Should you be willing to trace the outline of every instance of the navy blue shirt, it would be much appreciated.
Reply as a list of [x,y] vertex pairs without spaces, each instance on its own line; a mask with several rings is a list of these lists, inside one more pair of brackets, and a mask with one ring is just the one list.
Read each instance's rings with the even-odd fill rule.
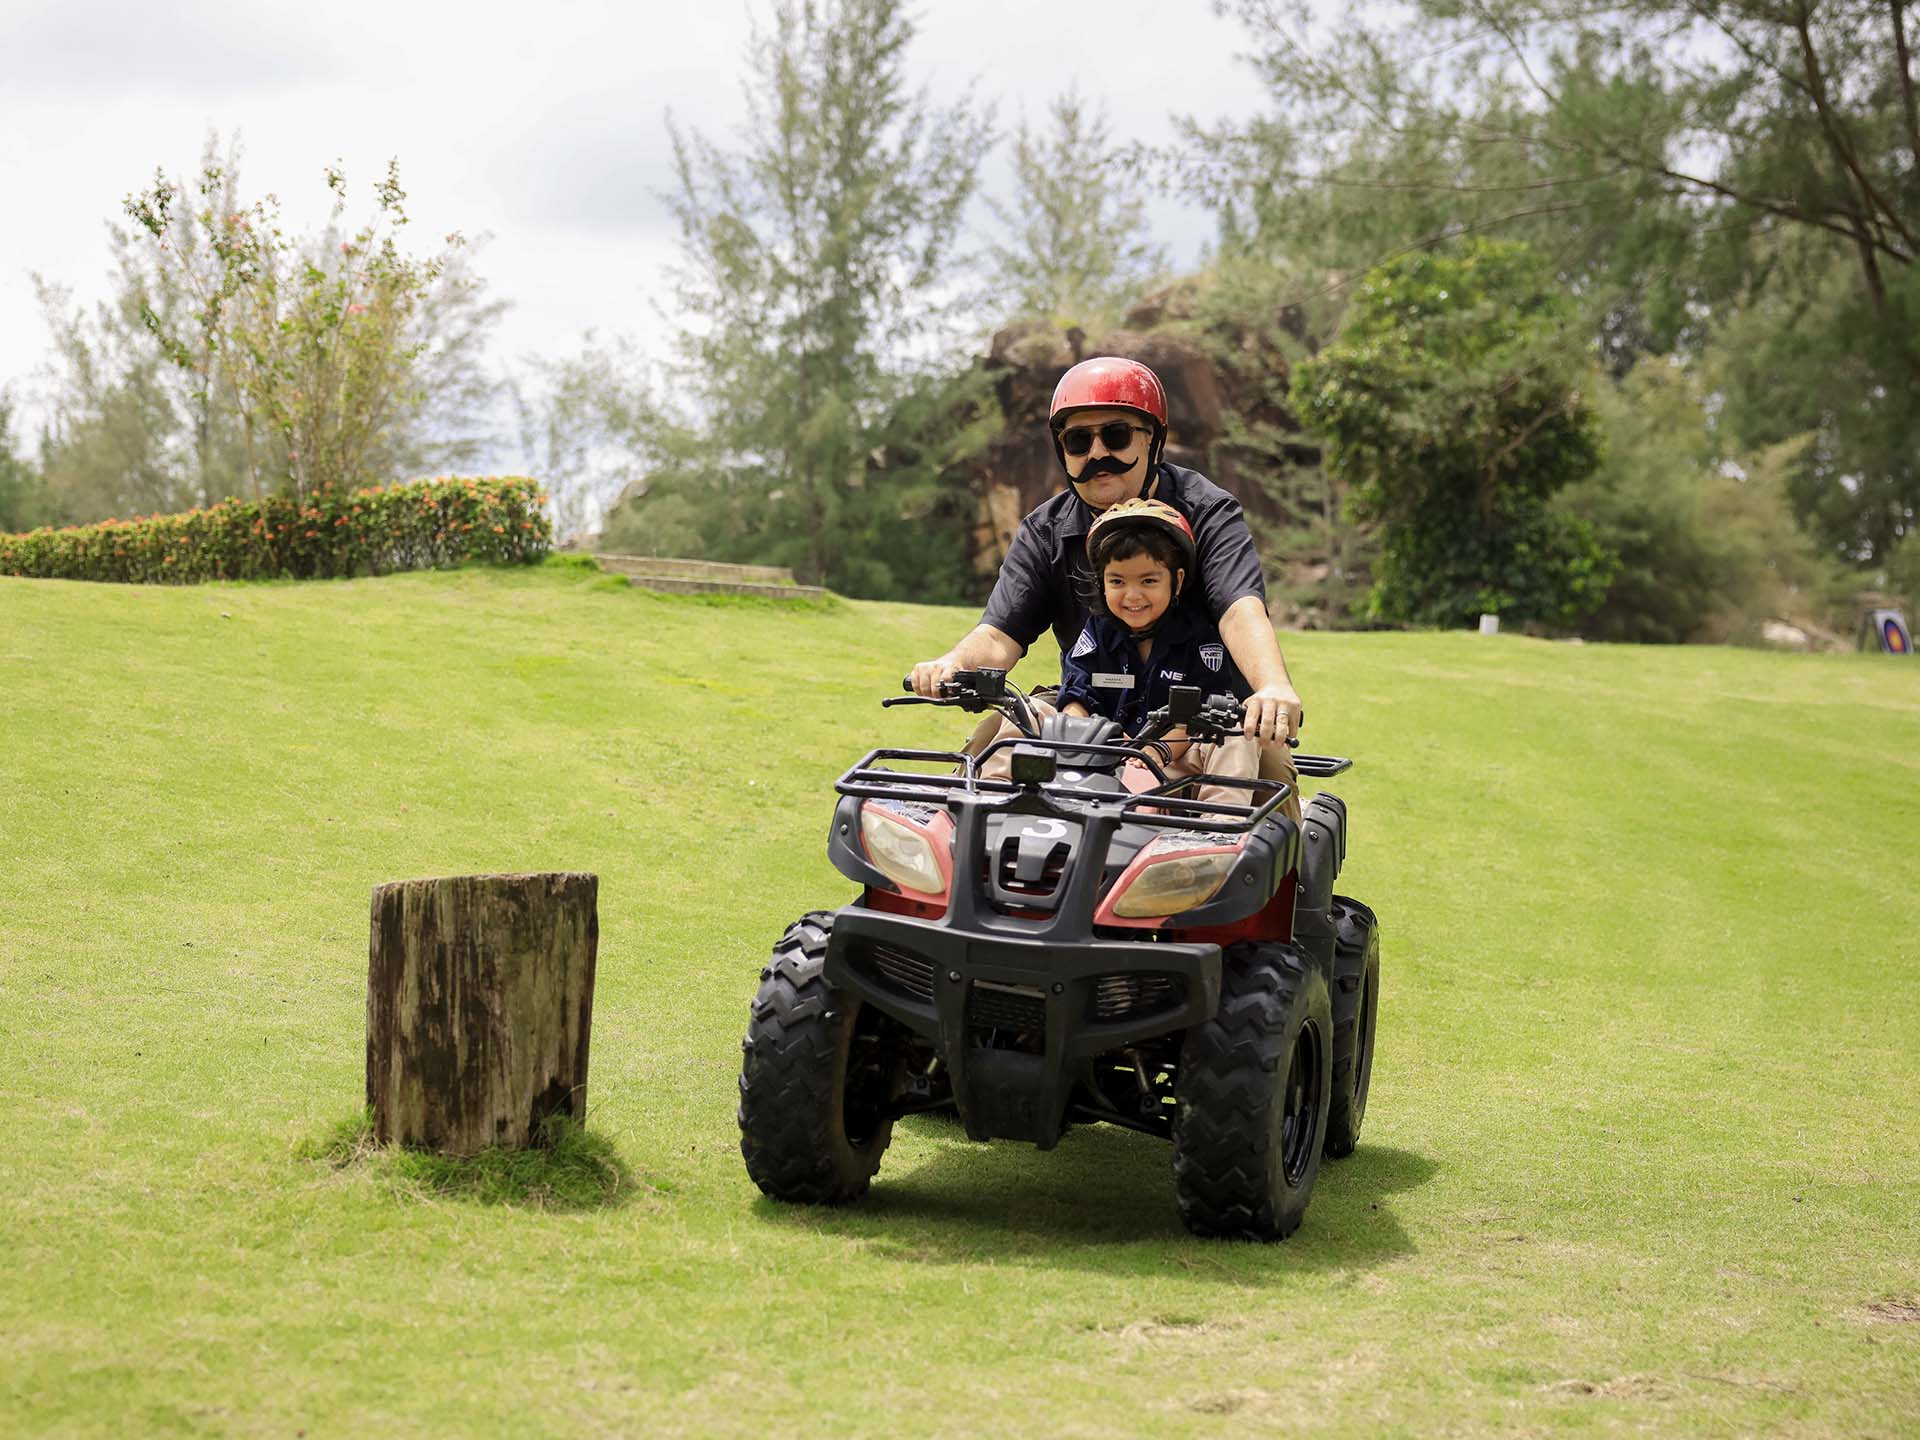
[[1090,617],[1073,643],[1062,648],[1062,684],[1054,703],[1061,706],[1076,699],[1092,713],[1117,720],[1129,735],[1140,733],[1148,713],[1167,704],[1172,685],[1192,685],[1207,695],[1229,692],[1244,700],[1252,691],[1228,654],[1216,626],[1183,601],[1169,608],[1155,633],[1149,655],[1143,660],[1132,632],[1121,622],[1103,614]]
[[[1086,538],[1094,513],[1070,487],[1038,505],[1020,522],[981,620],[1028,648],[1050,626],[1064,655],[1075,642],[1089,614],[1083,597],[1091,590],[1090,566],[1086,556]],[[1238,500],[1197,472],[1162,462],[1153,497],[1171,504],[1189,520],[1196,538],[1197,562],[1180,603],[1194,606],[1215,624],[1233,603],[1250,594],[1266,602],[1262,567]]]

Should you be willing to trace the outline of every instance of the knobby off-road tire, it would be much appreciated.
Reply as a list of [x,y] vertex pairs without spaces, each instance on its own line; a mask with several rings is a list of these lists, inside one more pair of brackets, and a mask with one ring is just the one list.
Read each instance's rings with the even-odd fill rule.
[[791,1202],[839,1205],[866,1192],[891,1138],[892,1122],[886,1115],[900,1081],[901,1059],[895,1023],[848,993],[831,988],[821,975],[834,916],[813,911],[789,927],[762,973],[745,1041],[738,1116],[742,1152],[750,1178],[771,1198]]
[[1304,1217],[1321,1160],[1331,1090],[1332,1014],[1326,981],[1309,956],[1287,944],[1239,944],[1224,953],[1222,999],[1214,1018],[1187,1031],[1176,1076],[1177,1109],[1173,1136],[1175,1188],[1183,1223],[1197,1235],[1269,1241],[1285,1239]]
[[1350,1156],[1357,1145],[1365,1113],[1373,1059],[1380,990],[1379,934],[1377,920],[1370,908],[1346,897],[1333,897],[1333,916],[1336,928],[1332,998],[1334,1022],[1333,1087],[1325,1149],[1330,1158]]

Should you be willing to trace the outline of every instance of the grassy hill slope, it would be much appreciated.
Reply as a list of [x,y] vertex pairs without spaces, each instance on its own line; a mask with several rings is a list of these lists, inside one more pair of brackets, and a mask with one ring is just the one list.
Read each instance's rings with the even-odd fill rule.
[[[822,853],[832,779],[869,744],[950,742],[958,717],[874,704],[973,618],[958,611],[864,604],[790,609],[650,597],[555,568],[307,585],[141,589],[0,580],[0,1109],[8,1138],[0,1197],[0,1432],[12,1434],[1111,1434],[1916,1433],[1920,1401],[1920,665],[1883,659],[1571,646],[1461,635],[1288,636],[1313,748],[1351,754],[1352,852],[1341,885],[1382,915],[1386,988],[1371,1108],[1359,1153],[1326,1167],[1302,1233],[1277,1248],[1199,1243],[1179,1229],[1164,1144],[1103,1128],[1072,1131],[1056,1153],[969,1144],[949,1124],[902,1124],[869,1201],[837,1213],[772,1206],[745,1179],[733,1116],[740,1036],[766,948],[795,914],[848,896]],[[623,1204],[540,1211],[400,1191],[373,1166],[332,1169],[294,1152],[360,1105],[369,888],[406,875],[524,868],[597,870],[603,882],[589,1127],[613,1143],[637,1180]]]

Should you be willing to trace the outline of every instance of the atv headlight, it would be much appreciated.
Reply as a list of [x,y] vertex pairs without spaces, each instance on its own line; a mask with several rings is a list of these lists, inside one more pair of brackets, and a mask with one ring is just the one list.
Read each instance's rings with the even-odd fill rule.
[[[1141,858],[1149,860],[1114,898],[1110,913],[1122,918],[1143,918],[1173,915],[1200,905],[1217,893],[1241,853],[1238,847],[1197,849],[1175,837],[1164,837],[1153,842]],[[1155,848],[1164,846],[1161,859],[1154,856]]]
[[867,854],[880,871],[901,888],[932,896],[941,895],[946,888],[933,847],[921,833],[870,804],[861,810],[861,831]]

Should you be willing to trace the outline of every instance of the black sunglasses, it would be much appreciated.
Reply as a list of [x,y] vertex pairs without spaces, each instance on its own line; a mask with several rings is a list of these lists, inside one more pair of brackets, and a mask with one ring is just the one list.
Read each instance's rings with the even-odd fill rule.
[[1065,429],[1059,433],[1060,443],[1066,454],[1077,457],[1089,454],[1095,435],[1109,452],[1121,452],[1131,447],[1134,433],[1147,434],[1153,433],[1146,428],[1125,422],[1111,422],[1096,428],[1078,426]]

